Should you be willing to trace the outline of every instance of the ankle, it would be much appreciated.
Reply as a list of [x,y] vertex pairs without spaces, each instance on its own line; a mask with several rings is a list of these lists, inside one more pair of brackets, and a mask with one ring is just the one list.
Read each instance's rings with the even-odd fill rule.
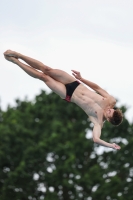
[[14,64],[19,65],[20,62],[16,57],[13,61]]
[[22,59],[23,55],[19,53],[17,53],[17,58],[18,58]]

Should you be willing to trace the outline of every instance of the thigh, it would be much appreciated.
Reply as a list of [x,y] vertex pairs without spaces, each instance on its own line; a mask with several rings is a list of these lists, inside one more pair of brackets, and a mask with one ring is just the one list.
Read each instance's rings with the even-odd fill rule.
[[62,70],[56,69],[52,69],[52,68],[48,70],[47,73],[48,75],[57,81],[58,81],[64,84],[70,83],[76,80],[73,76],[70,75],[66,72]]
[[66,89],[65,85],[60,82],[57,81],[50,77],[51,76],[44,75],[41,80],[45,82],[45,83],[49,88],[63,99],[66,97]]

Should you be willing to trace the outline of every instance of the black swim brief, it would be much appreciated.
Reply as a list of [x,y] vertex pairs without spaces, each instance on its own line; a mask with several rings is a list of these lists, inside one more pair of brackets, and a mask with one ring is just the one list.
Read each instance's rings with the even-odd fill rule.
[[63,99],[67,101],[70,102],[72,95],[74,91],[80,83],[81,82],[75,81],[74,82],[66,84],[65,83],[66,91],[66,97],[67,98]]

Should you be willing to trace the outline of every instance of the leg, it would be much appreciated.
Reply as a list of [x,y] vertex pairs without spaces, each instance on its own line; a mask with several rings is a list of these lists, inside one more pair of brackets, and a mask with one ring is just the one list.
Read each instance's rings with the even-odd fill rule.
[[41,71],[47,75],[48,75],[54,79],[64,84],[65,84],[75,81],[76,79],[64,71],[62,70],[57,69],[53,69],[45,65],[39,61],[32,58],[26,56],[22,54],[9,50],[4,53],[4,54],[9,56],[13,56],[17,58],[21,59],[31,66],[32,67]]
[[36,70],[25,64],[21,62],[17,59],[15,57],[5,56],[5,59],[15,64],[16,64],[22,69],[29,75],[35,78],[41,79],[41,78],[43,75],[43,73]]
[[47,68],[51,68],[45,65],[39,61],[24,55],[17,52],[11,50],[7,50],[4,54],[6,56],[14,57],[18,59],[22,59],[24,61],[32,67],[39,70],[43,72],[45,72],[46,67]]
[[60,82],[64,84],[65,84],[75,81],[75,78],[70,75],[64,71],[63,70],[55,69],[49,67],[45,65],[39,61],[34,59],[21,54],[19,54],[19,58],[26,62],[28,64],[32,67],[36,69],[40,70],[47,75]]
[[17,59],[13,57],[5,56],[5,58],[9,61],[14,62],[12,63],[16,64],[22,69],[29,75],[35,78],[37,78],[45,82],[48,87],[54,92],[62,98],[65,98],[66,94],[66,89],[64,85],[64,84],[61,83],[55,80],[49,76],[32,68],[29,66],[21,62]]

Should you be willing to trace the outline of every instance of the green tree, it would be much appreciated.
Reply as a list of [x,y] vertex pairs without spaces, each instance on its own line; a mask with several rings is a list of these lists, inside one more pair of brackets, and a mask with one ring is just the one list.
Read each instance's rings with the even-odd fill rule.
[[[107,123],[105,125],[102,132],[102,138],[111,142],[116,141],[121,145],[122,149],[119,151],[109,151],[99,155],[98,152],[98,146],[93,143],[91,137],[90,139],[86,139],[87,132],[92,130],[92,125],[89,121],[86,114],[78,107],[72,103],[68,103],[62,100],[56,95],[53,93],[47,94],[43,90],[40,95],[37,95],[34,102],[16,100],[16,107],[8,107],[6,112],[1,111],[0,114],[0,194],[0,200],[25,200],[29,199],[34,200],[61,200],[78,199],[89,200],[105,200],[103,199],[112,200],[130,200],[133,195],[132,188],[133,166],[132,159],[133,141],[132,137],[133,125],[128,122],[125,118],[122,124],[116,128]],[[123,105],[122,110],[126,113],[126,109]]]

